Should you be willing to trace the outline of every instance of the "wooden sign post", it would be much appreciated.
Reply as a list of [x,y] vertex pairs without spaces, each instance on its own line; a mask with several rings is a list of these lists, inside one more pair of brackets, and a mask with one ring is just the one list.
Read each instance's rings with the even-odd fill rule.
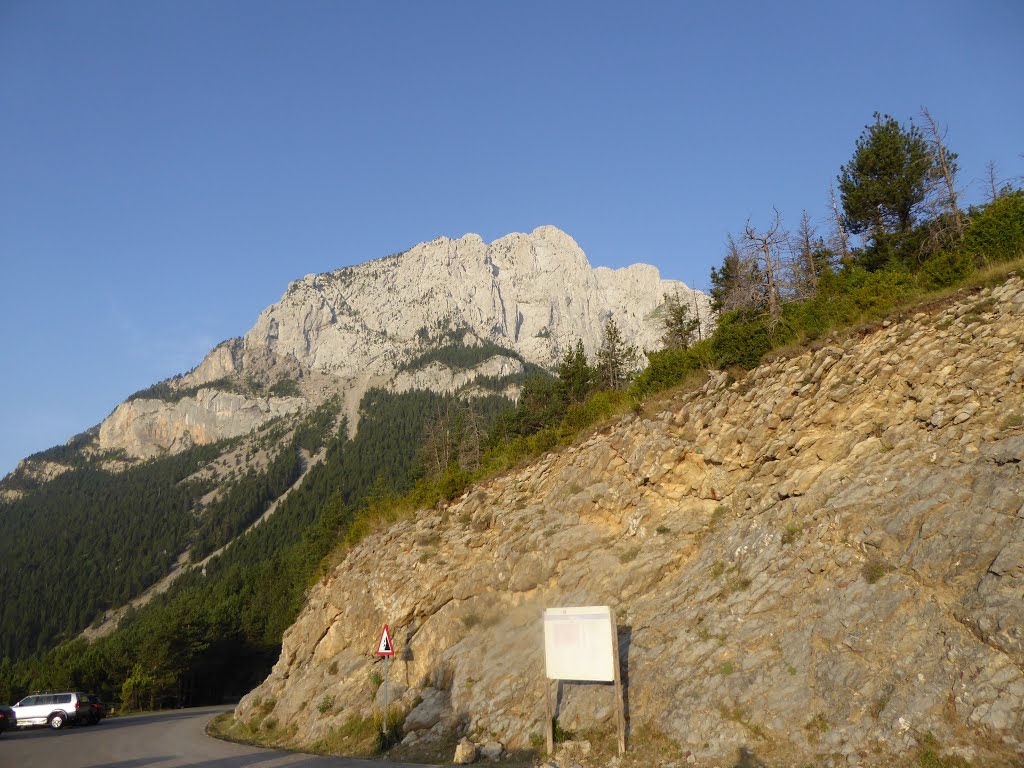
[[546,737],[548,752],[553,752],[554,744],[553,721],[554,715],[550,697],[550,680],[563,680],[613,682],[616,706],[619,755],[625,753],[625,729],[624,700],[621,681],[615,613],[609,606],[589,606],[547,609],[543,615],[545,646],[545,694],[547,718]]

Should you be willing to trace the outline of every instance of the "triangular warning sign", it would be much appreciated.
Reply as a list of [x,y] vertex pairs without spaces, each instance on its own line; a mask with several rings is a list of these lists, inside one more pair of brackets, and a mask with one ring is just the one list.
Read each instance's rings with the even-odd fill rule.
[[387,625],[385,624],[383,628],[376,652],[378,656],[389,657],[394,656],[394,649]]

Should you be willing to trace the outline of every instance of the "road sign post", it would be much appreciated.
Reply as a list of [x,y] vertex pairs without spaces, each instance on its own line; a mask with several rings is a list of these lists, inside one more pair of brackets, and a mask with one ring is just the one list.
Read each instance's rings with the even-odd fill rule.
[[378,644],[376,653],[378,657],[384,657],[385,669],[383,682],[384,691],[383,734],[386,736],[388,732],[388,720],[389,698],[388,682],[389,674],[390,661],[394,654],[394,647],[387,624],[384,624]]

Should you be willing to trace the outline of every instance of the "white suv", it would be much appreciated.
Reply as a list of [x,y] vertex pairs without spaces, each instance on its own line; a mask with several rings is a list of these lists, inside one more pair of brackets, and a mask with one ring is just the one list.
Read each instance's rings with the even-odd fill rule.
[[12,707],[16,713],[18,727],[47,724],[53,729],[60,729],[69,723],[82,722],[89,715],[90,709],[88,699],[85,694],[76,692],[65,692],[63,693],[44,693],[34,694],[26,697]]

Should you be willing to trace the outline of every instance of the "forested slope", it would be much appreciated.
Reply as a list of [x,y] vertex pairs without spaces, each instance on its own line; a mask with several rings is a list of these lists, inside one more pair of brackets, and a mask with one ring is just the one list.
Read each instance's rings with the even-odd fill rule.
[[[0,511],[6,530],[4,568],[21,574],[22,592],[3,604],[6,665],[0,669],[0,700],[32,688],[84,687],[116,700],[124,694],[144,704],[217,702],[227,695],[240,695],[264,676],[276,657],[283,630],[294,620],[311,579],[358,512],[374,501],[404,493],[422,473],[421,449],[426,425],[440,413],[464,408],[456,398],[419,391],[395,394],[373,389],[364,400],[360,431],[350,440],[334,400],[307,416],[293,431],[276,429],[277,453],[260,472],[250,471],[230,481],[200,515],[192,515],[192,507],[212,482],[187,478],[220,455],[226,446],[209,446],[170,458],[151,461],[117,475],[90,466],[73,470]],[[116,633],[89,644],[83,639],[70,640],[48,653],[32,656],[58,639],[72,637],[102,610],[129,598],[165,573],[179,552],[191,542],[200,554],[229,539],[232,544],[203,568],[182,574],[167,593],[125,619]],[[300,456],[322,448],[325,455],[266,521],[245,535],[232,539],[294,480]],[[114,560],[100,577],[62,591],[45,590],[47,568],[59,580],[68,557],[82,575],[108,552]],[[509,403],[493,396],[472,401],[474,412],[488,425]],[[140,575],[120,579],[129,562]],[[33,513],[46,525],[35,526]]]

